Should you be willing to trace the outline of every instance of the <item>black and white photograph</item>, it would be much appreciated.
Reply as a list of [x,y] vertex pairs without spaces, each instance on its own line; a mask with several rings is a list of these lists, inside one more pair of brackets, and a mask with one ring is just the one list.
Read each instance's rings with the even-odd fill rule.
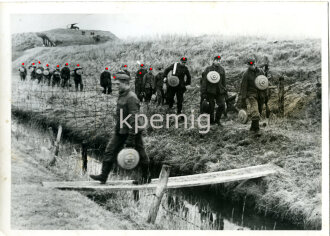
[[315,235],[327,235],[329,228],[329,160],[328,69],[328,2],[297,2],[68,2],[0,3],[2,40],[1,69],[1,110],[5,112],[1,116],[1,151],[0,184],[2,205],[0,218],[3,235],[13,235],[16,230],[110,230],[156,230],[206,231],[213,233],[231,233],[239,231],[273,231],[286,235],[308,233]]

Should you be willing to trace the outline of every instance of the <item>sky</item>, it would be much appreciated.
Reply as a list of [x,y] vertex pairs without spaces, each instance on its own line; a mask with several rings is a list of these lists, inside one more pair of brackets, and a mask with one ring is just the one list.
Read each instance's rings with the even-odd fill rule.
[[[110,31],[122,39],[136,37],[151,36],[165,34],[182,34],[197,35],[210,34],[233,35],[269,36],[280,37],[291,37],[295,38],[306,37],[320,38],[324,24],[325,3],[299,2],[248,2],[244,3],[240,2],[232,3],[227,2],[217,3],[196,3],[187,2],[173,3],[166,3],[121,3],[107,4],[95,3],[91,5],[80,4],[79,10],[68,7],[64,12],[59,4],[51,7],[52,11],[47,8],[38,11],[34,8],[30,10],[19,11],[11,16],[11,32],[14,33],[42,31],[57,28],[64,28],[70,23],[77,23],[81,29],[89,29]],[[90,14],[79,14],[82,12]],[[21,14],[27,12],[31,14]],[[48,14],[40,14],[42,12]]]

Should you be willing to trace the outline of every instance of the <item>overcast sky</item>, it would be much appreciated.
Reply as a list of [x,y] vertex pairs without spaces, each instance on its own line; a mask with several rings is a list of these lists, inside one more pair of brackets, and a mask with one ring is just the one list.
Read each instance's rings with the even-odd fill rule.
[[[79,8],[81,12],[91,12],[91,14],[57,14],[66,12],[79,12],[73,8],[64,8],[59,5],[51,6],[42,10],[43,5],[38,9],[27,10],[25,5],[21,5],[26,11],[18,11],[18,13],[28,12],[32,14],[13,14],[11,20],[11,32],[13,33],[42,31],[57,28],[65,28],[68,23],[77,23],[81,29],[103,30],[110,31],[120,38],[147,36],[152,36],[158,34],[188,34],[192,35],[211,34],[236,35],[250,35],[290,37],[312,37],[321,38],[322,27],[326,23],[323,19],[326,5],[323,3],[286,3],[280,2],[258,3],[254,2],[246,3],[180,3],[127,3],[119,5],[119,3],[110,5],[98,3],[91,5],[80,4]],[[52,14],[33,14],[38,12],[50,13]],[[104,12],[110,12],[105,15]]]

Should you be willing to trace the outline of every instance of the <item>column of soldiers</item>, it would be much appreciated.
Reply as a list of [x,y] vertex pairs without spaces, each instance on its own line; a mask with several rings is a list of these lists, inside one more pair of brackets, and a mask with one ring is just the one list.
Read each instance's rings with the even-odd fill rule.
[[[79,64],[71,71],[69,67],[69,63],[66,63],[62,70],[58,64],[55,69],[51,69],[47,63],[45,69],[42,65],[40,61],[38,61],[38,67],[34,62],[27,68],[31,70],[30,75],[30,79],[33,81],[37,80],[38,84],[43,83],[53,87],[55,86],[60,87],[66,88],[71,87],[70,78],[72,75],[75,85],[76,92],[77,90],[83,91],[83,86],[82,75],[83,73],[82,68]],[[27,70],[23,62],[19,69],[21,81],[25,81],[27,74]]]

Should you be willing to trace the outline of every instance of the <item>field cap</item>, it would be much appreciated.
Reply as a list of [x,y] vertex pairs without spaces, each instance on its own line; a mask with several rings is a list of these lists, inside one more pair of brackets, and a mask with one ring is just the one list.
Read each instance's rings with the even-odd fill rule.
[[182,57],[180,60],[180,61],[185,62],[187,62],[187,58],[186,57]]
[[248,65],[254,65],[255,64],[255,60],[252,58],[248,58],[246,62]]
[[130,76],[129,76],[124,72],[119,72],[117,73],[116,73],[115,77],[116,79],[121,81],[125,81],[129,82],[130,80]]
[[144,64],[140,64],[140,67],[144,67]]
[[221,60],[221,56],[219,55],[216,56],[212,59],[217,60]]
[[21,64],[24,65],[24,63]]
[[105,70],[108,70],[108,67],[106,67]]
[[68,66],[68,63],[64,64],[67,66]]
[[59,65],[57,65],[57,68],[59,68]]

